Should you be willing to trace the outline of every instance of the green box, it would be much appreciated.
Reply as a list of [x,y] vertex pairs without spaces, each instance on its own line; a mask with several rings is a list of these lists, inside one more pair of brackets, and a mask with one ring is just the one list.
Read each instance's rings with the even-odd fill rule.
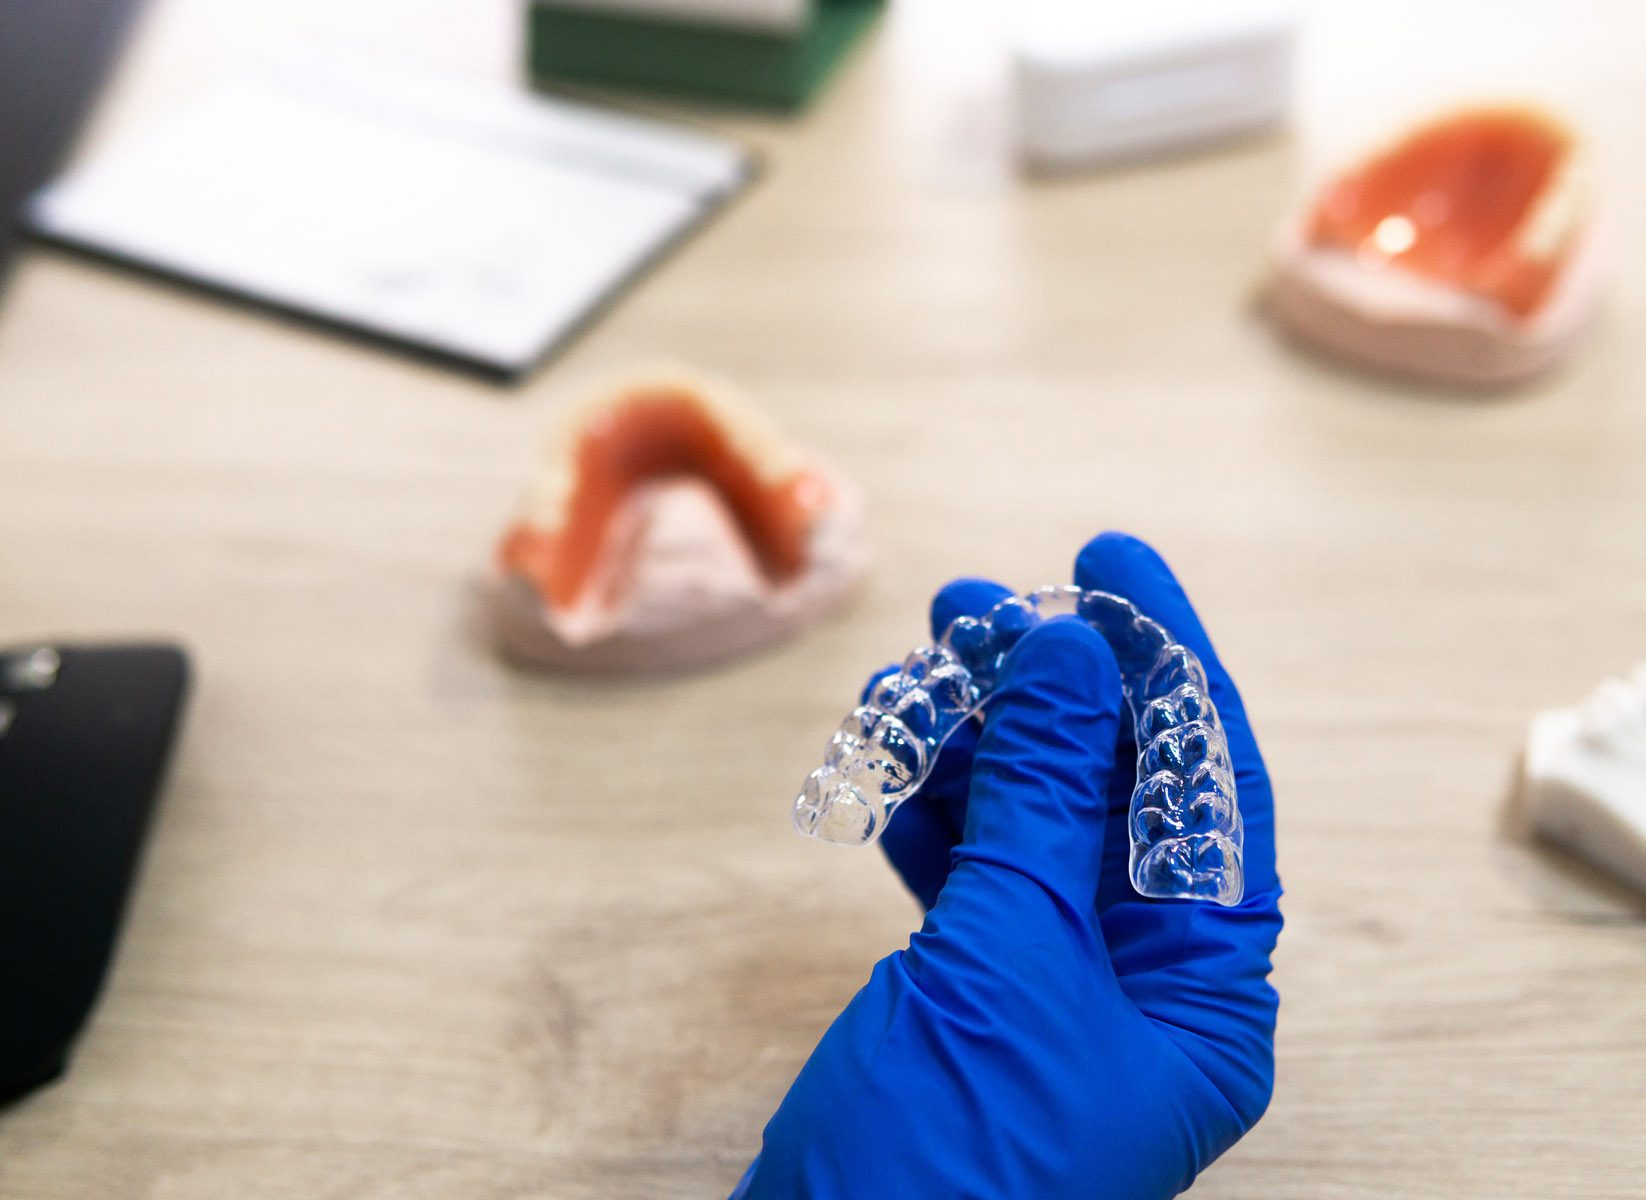
[[883,7],[883,0],[815,0],[808,23],[795,33],[779,33],[647,15],[561,6],[549,0],[537,0],[528,6],[528,66],[533,82],[541,87],[560,82],[619,86],[663,94],[704,98],[793,111],[805,105]]

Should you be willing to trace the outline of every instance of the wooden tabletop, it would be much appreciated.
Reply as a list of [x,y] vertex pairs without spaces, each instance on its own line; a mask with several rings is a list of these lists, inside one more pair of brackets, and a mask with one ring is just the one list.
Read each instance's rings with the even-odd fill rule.
[[[1517,837],[1505,811],[1526,720],[1646,655],[1646,255],[1625,237],[1600,325],[1569,370],[1508,397],[1462,399],[1350,375],[1281,345],[1251,308],[1267,234],[1311,172],[1436,99],[1513,91],[1551,100],[1591,134],[1618,214],[1646,212],[1646,11],[1620,4],[1404,2],[1322,8],[1306,37],[1294,133],[1174,163],[1026,184],[1011,165],[997,15],[983,0],[901,2],[813,112],[787,123],[683,110],[766,151],[768,178],[547,370],[512,392],[52,252],[26,256],[0,312],[0,639],[173,634],[193,650],[198,684],[114,974],[66,1080],[0,1116],[0,1194],[8,1198],[618,1200],[723,1196],[757,1147],[760,1128],[825,1025],[919,917],[878,855],[825,849],[791,834],[787,801],[866,672],[920,640],[927,596],[956,573],[988,574],[1024,587],[1064,578],[1079,543],[1106,526],[1147,536],[1176,564],[1244,691],[1276,778],[1287,925],[1277,958],[1280,1076],[1270,1115],[1194,1189],[1202,1198],[1625,1197],[1646,1191],[1646,905]],[[853,610],[768,654],[685,679],[605,684],[511,673],[472,633],[472,591],[559,400],[585,376],[657,358],[686,360],[735,379],[791,432],[844,464],[871,497],[879,571]],[[486,76],[516,73],[514,5],[410,0],[157,0],[91,134],[92,149],[140,127],[273,43],[318,34]]]

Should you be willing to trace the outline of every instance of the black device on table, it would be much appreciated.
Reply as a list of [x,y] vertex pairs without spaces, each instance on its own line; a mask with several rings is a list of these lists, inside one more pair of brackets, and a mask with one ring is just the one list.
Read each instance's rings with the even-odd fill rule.
[[187,681],[187,661],[181,649],[162,644],[87,647],[47,644],[0,650],[0,1104],[15,1098],[62,1073],[74,1038],[89,1014],[106,972],[180,716]]
[[0,283],[17,240],[17,223],[23,200],[50,177],[60,165],[114,62],[142,0],[0,0]]
[[[0,652],[0,1104],[60,1074],[73,1040],[89,1013],[105,974],[180,711],[187,665],[179,649],[161,645],[88,648],[41,645]],[[0,286],[15,249],[21,203],[59,167],[115,60],[142,0],[0,0]]]
[[[51,644],[0,650],[0,1104],[62,1073],[74,1038],[88,1017],[106,972],[182,707],[188,666],[181,650],[165,645],[82,647]],[[17,243],[17,221],[23,201],[58,169],[112,67],[142,0],[0,0],[0,284]]]

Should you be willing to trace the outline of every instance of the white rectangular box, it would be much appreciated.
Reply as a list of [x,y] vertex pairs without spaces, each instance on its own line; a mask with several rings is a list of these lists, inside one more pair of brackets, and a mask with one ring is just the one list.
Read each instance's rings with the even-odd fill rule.
[[1150,5],[1035,0],[1021,8],[1014,43],[1018,138],[1023,159],[1032,169],[1064,169],[1181,150],[1280,124],[1290,107],[1297,14],[1293,5],[1269,0],[1176,0]]

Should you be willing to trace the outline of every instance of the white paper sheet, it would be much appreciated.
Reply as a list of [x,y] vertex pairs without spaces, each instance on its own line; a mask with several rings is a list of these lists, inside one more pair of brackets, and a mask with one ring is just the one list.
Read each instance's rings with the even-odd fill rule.
[[30,225],[47,236],[507,374],[522,372],[551,350],[652,258],[730,196],[751,173],[750,155],[722,139],[583,106],[337,53],[308,51],[279,58],[185,110],[147,136],[113,150],[39,193],[29,208]]

